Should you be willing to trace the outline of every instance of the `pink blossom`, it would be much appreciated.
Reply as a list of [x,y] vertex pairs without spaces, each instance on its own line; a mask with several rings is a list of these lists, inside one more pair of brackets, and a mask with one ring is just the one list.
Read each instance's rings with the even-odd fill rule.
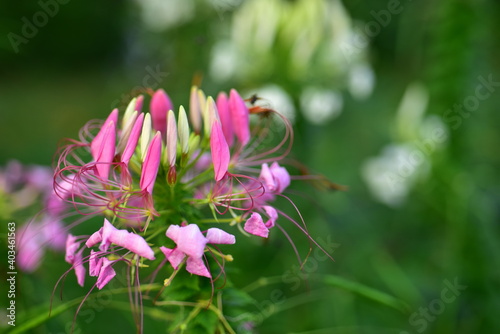
[[186,270],[193,274],[206,277],[211,278],[211,274],[206,267],[202,257],[207,243],[222,244],[231,244],[235,243],[235,237],[217,228],[212,228],[207,231],[207,237],[204,237],[199,228],[196,224],[191,224],[184,226],[170,225],[166,233],[167,237],[171,238],[176,244],[176,248],[172,249],[164,247],[159,248],[176,270],[187,255]]

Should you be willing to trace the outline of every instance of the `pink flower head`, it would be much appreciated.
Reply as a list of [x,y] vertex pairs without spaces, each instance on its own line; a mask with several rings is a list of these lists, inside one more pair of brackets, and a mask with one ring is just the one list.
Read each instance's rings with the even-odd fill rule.
[[100,243],[99,249],[102,251],[107,251],[110,245],[113,244],[124,248],[150,260],[155,260],[154,252],[143,238],[135,233],[129,232],[126,230],[118,230],[105,218],[103,227],[89,237],[85,244],[89,248],[94,246],[95,244]]
[[157,175],[160,163],[161,157],[162,142],[161,141],[161,133],[158,131],[151,141],[147,150],[142,169],[140,181],[140,186],[141,190],[151,195],[153,190],[154,185]]
[[226,174],[228,170],[230,159],[230,151],[222,130],[221,125],[218,120],[214,120],[212,124],[212,132],[210,138],[210,143],[213,165],[214,165],[215,179],[216,181],[220,181]]
[[273,207],[269,206],[263,206],[262,208],[266,214],[269,218],[267,222],[264,223],[262,216],[258,213],[252,213],[251,217],[247,220],[244,226],[244,230],[249,233],[255,235],[266,238],[268,237],[270,228],[274,227],[276,221],[278,217],[278,213]]
[[167,115],[168,111],[173,109],[173,105],[168,95],[163,89],[158,89],[154,94],[151,100],[150,106],[151,118],[152,116],[153,129],[162,133],[162,137],[165,137],[166,133],[167,121]]
[[66,242],[66,254],[65,259],[68,263],[72,265],[75,271],[75,276],[76,274],[78,284],[83,287],[85,278],[85,269],[83,265],[83,260],[82,256],[83,248],[78,251],[81,243],[76,241],[76,237],[70,234],[69,233]]
[[266,162],[262,166],[261,172],[259,178],[259,180],[263,183],[266,190],[274,194],[281,194],[290,184],[290,176],[285,168],[280,166],[277,162],[274,162],[270,168]]
[[250,139],[249,116],[249,111],[245,104],[245,101],[241,97],[235,89],[231,89],[230,93],[229,102],[229,111],[231,115],[232,123],[234,131],[236,135],[242,146],[244,146],[248,143]]
[[191,224],[184,226],[170,225],[166,233],[167,237],[171,238],[177,245],[173,250],[165,247],[159,247],[165,255],[167,259],[172,265],[174,269],[178,269],[179,265],[187,255],[186,270],[193,274],[206,277],[211,278],[211,274],[206,267],[202,257],[207,243],[220,244],[234,244],[235,240],[234,236],[216,228],[212,228],[207,231],[207,237],[204,237],[199,228],[196,224]]
[[227,143],[229,147],[232,147],[234,143],[234,135],[233,126],[231,118],[231,115],[229,111],[229,103],[227,95],[222,91],[218,96],[216,102],[218,112],[221,124],[222,130],[224,134]]
[[113,161],[115,155],[116,135],[116,126],[114,120],[109,120],[111,121],[106,121],[101,130],[91,143],[91,151],[95,161],[96,165],[97,173],[100,178],[104,180],[108,180],[111,165]]

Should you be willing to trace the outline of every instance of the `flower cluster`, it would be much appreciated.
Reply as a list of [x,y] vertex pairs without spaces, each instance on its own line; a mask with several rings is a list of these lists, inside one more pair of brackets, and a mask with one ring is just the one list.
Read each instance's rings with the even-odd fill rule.
[[[292,139],[292,132],[288,120],[273,110],[256,105],[254,101],[245,101],[236,90],[219,94],[215,100],[196,87],[192,87],[188,113],[182,105],[176,112],[169,96],[161,89],[155,92],[150,99],[148,114],[142,112],[145,101],[142,95],[132,99],[120,120],[118,109],[113,110],[102,124],[92,120],[80,131],[80,140],[71,140],[60,150],[54,181],[54,188],[59,198],[71,204],[81,215],[105,215],[103,227],[90,235],[68,236],[66,244],[66,260],[74,270],[79,284],[83,286],[87,273],[84,264],[88,262],[88,276],[98,277],[95,286],[101,290],[116,274],[114,267],[116,263],[123,262],[138,269],[147,266],[146,261],[161,257],[177,272],[184,265],[190,274],[212,278],[210,266],[205,254],[210,253],[222,271],[224,261],[232,260],[232,256],[223,254],[215,245],[236,243],[236,237],[225,230],[208,225],[226,223],[231,228],[236,225],[243,234],[267,238],[281,213],[271,203],[290,186],[291,179],[288,171],[277,162],[288,153]],[[272,125],[276,126],[276,120],[281,121],[283,135],[272,145]]]

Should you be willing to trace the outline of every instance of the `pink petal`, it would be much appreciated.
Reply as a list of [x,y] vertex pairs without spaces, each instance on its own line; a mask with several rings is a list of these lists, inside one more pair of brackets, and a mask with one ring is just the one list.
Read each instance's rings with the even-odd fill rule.
[[119,230],[114,227],[107,219],[104,219],[104,225],[102,231],[102,240],[100,248],[101,251],[106,251],[111,243],[127,249],[141,256],[151,260],[155,259],[154,255],[154,251],[150,248],[146,241],[140,236],[134,233],[123,230]]
[[252,213],[251,217],[247,220],[244,226],[244,230],[249,233],[255,235],[262,237],[267,238],[269,234],[269,230],[268,229],[263,222],[261,215],[257,213]]
[[95,232],[87,239],[86,243],[85,243],[88,248],[90,248],[99,243],[101,243],[102,239],[102,228],[99,229],[99,230]]
[[290,184],[290,176],[286,169],[287,168],[282,167],[276,162],[275,162],[271,165],[270,169],[271,173],[272,173],[275,180],[276,186],[276,192],[278,193],[282,193]]
[[142,169],[140,181],[140,186],[141,190],[145,191],[149,194],[152,194],[153,189],[154,185],[157,175],[159,167],[161,156],[161,150],[162,148],[161,135],[158,131],[151,141],[147,150]]
[[210,273],[206,267],[204,262],[202,258],[200,258],[188,257],[187,262],[186,270],[191,273],[197,275],[207,277],[207,278],[211,278],[211,274]]
[[234,244],[235,242],[235,236],[224,231],[218,228],[209,228],[207,231],[206,237],[208,241],[208,243],[215,244]]
[[83,247],[79,252],[75,254],[74,258],[73,267],[75,271],[75,276],[76,274],[78,284],[83,287],[85,279],[86,271],[85,267],[83,265],[83,257],[82,259]]
[[135,110],[139,112],[137,113],[141,113],[143,105],[144,100],[144,96],[142,95],[138,95],[136,101]]
[[68,234],[66,241],[66,248],[65,261],[71,264],[73,264],[74,263],[75,255],[81,243],[76,241],[77,239],[76,237],[70,234]]
[[267,215],[268,215],[269,219],[265,224],[266,228],[270,228],[274,227],[275,223],[278,218],[278,214],[275,208],[270,206],[264,206],[261,208],[263,208]]
[[129,162],[131,158],[135,152],[137,145],[139,139],[141,134],[144,117],[144,114],[141,113],[137,118],[132,129],[126,145],[122,155],[121,160],[123,162],[128,166]]
[[215,180],[220,181],[226,174],[228,170],[230,159],[230,154],[228,145],[226,141],[220,124],[218,121],[214,120],[212,127],[212,132],[210,138],[210,144],[213,164],[214,166]]
[[114,158],[115,153],[116,137],[116,127],[114,122],[110,121],[109,123],[105,124],[105,127],[100,131],[104,130],[103,134],[100,140],[100,145],[95,149],[97,149],[95,158],[97,173],[102,179],[107,180],[109,175],[110,168]]
[[232,147],[234,143],[234,134],[232,122],[231,117],[229,110],[229,104],[227,95],[223,91],[218,95],[216,103],[222,129],[227,143],[229,147]]
[[195,224],[189,224],[189,225],[176,228],[171,227],[176,225],[171,225],[167,231],[167,235],[169,238],[172,234],[172,231],[174,231],[174,235],[173,235],[176,239],[177,248],[182,252],[191,257],[200,257],[203,255],[207,240],[200,231],[199,227]]
[[163,253],[174,269],[178,270],[180,263],[185,259],[186,255],[176,248],[177,249],[171,249],[161,246],[160,249]]
[[92,276],[98,276],[100,271],[103,264],[103,258],[101,258],[97,257],[102,253],[100,252],[96,252],[92,249],[90,254],[89,261],[89,275]]
[[102,258],[102,266],[100,270],[98,279],[96,284],[98,289],[100,290],[107,284],[108,284],[111,279],[116,276],[116,274],[115,270],[111,266],[114,262],[115,261],[111,261],[106,258]]
[[269,167],[267,163],[263,163],[261,168],[261,172],[259,178],[263,183],[266,191],[273,192],[276,190],[276,186],[274,178]]
[[249,111],[245,104],[245,101],[241,97],[235,89],[231,89],[230,93],[229,102],[229,111],[231,115],[232,122],[233,128],[237,138],[243,146],[247,144],[250,140],[249,117]]
[[150,106],[150,110],[152,119],[153,129],[162,133],[162,137],[166,136],[167,119],[167,115],[168,111],[173,109],[172,103],[169,97],[163,89],[158,89],[154,94],[151,100]]
[[96,160],[101,147],[105,130],[109,124],[109,123],[114,122],[114,124],[118,124],[118,109],[114,109],[110,114],[102,126],[100,130],[96,136],[94,138],[91,143],[90,150],[91,148],[91,153],[95,161]]

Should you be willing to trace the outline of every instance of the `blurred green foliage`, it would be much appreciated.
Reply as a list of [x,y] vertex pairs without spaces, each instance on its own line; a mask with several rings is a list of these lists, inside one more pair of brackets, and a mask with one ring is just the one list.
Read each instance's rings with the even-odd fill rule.
[[[235,287],[246,287],[256,301],[255,314],[263,316],[256,333],[497,333],[500,329],[498,310],[500,303],[500,188],[499,113],[495,111],[500,102],[498,86],[455,128],[445,117],[446,111],[475,93],[480,76],[499,82],[499,27],[500,3],[493,0],[402,1],[402,10],[372,37],[363,57],[375,72],[376,82],[372,95],[365,99],[356,99],[348,91],[347,77],[328,74],[330,69],[318,70],[316,58],[312,57],[307,68],[316,69],[306,76],[294,77],[287,68],[290,44],[276,38],[266,55],[273,60],[272,67],[255,67],[256,74],[250,77],[234,76],[222,81],[209,74],[213,46],[231,36],[234,15],[251,16],[250,12],[237,12],[250,1],[201,0],[192,2],[192,14],[161,29],[147,28],[138,2],[114,1],[91,4],[73,0],[59,7],[59,12],[15,53],[7,37],[9,33],[21,34],[24,17],[31,19],[42,7],[35,1],[0,4],[0,129],[0,164],[14,158],[28,164],[50,164],[60,138],[73,137],[89,119],[106,117],[112,107],[120,106],[135,87],[144,87],[144,79],[156,66],[167,75],[154,88],[164,87],[176,104],[187,104],[190,85],[197,74],[203,75],[202,87],[209,94],[232,87],[250,92],[268,83],[278,84],[290,95],[297,111],[301,108],[299,97],[308,82],[340,90],[344,97],[343,112],[335,119],[316,126],[306,121],[300,112],[296,114],[293,157],[336,182],[350,186],[347,192],[326,192],[296,181],[291,195],[306,220],[311,236],[334,248],[334,263],[313,251],[302,273],[290,245],[276,229],[268,242],[241,239],[242,248],[234,247],[235,262],[226,266]],[[378,155],[385,146],[398,140],[395,136],[396,111],[407,86],[419,81],[429,93],[428,115],[436,115],[450,131],[445,147],[425,156],[430,163],[428,174],[417,181],[402,204],[392,207],[376,200],[362,176],[362,167],[368,158]],[[42,269],[33,274],[18,274],[18,325],[46,311],[57,276],[69,268],[60,254],[48,254]],[[77,316],[75,333],[131,332],[134,326],[125,293],[108,300],[98,297],[91,316]],[[372,13],[387,9],[392,0],[362,1],[343,1],[354,28],[363,30],[369,22],[376,21]],[[73,306],[34,329],[32,333],[66,333],[76,311]],[[145,304],[145,333],[164,333],[173,320],[162,311]],[[368,287],[407,304],[396,309],[373,299],[348,284],[329,278],[329,274]],[[286,221],[281,222],[305,257],[309,246],[305,236]],[[83,296],[86,290],[77,288],[73,277],[68,277],[64,290],[64,301]],[[465,286],[450,303],[443,301],[443,290],[454,280]],[[349,66],[348,59],[339,59],[339,70]],[[283,200],[284,211],[294,213],[293,207]],[[303,1],[284,1],[288,6],[303,5]],[[19,223],[28,218],[21,213],[14,217]],[[436,310],[425,318],[423,308]],[[329,17],[318,16],[317,21],[329,22]],[[280,277],[276,280],[258,280],[262,277]],[[260,59],[246,59],[250,65]],[[320,41],[326,33],[319,32]]]

